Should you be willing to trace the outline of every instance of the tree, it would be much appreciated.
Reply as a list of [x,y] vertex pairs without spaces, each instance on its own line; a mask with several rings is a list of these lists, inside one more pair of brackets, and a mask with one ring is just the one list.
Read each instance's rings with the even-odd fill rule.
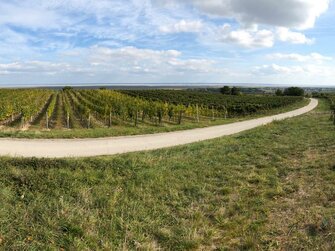
[[224,95],[231,95],[231,88],[228,86],[224,86],[224,87],[220,89],[220,92]]
[[291,87],[284,90],[284,95],[287,96],[304,96],[304,89],[297,87]]
[[239,88],[235,87],[234,86],[231,90],[231,95],[236,95],[237,96],[241,94],[241,92]]
[[73,87],[69,86],[65,86],[65,88],[64,86],[62,90],[64,91],[68,91],[73,90]]
[[276,96],[283,96],[283,91],[281,89],[277,89],[275,93]]

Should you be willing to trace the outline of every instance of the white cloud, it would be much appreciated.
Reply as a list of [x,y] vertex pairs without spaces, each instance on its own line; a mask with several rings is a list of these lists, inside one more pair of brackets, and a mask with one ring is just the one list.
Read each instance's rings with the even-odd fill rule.
[[327,76],[334,76],[334,72],[333,67],[317,65],[310,64],[305,66],[305,72],[309,74],[311,76],[318,76],[322,77]]
[[250,48],[272,47],[274,44],[274,37],[273,33],[269,30],[258,30],[257,28],[253,30],[231,30],[231,26],[227,24],[226,24],[220,29],[219,36],[219,40],[226,43],[231,43],[239,45],[243,47]]
[[4,74],[19,74],[26,73],[49,74],[53,74],[67,72],[80,72],[80,69],[73,66],[73,65],[66,63],[57,63],[41,61],[29,61],[25,62],[16,62],[5,64],[0,64],[0,71]]
[[9,3],[0,2],[0,25],[11,25],[29,28],[34,30],[42,28],[51,29],[58,29],[62,27],[66,27],[71,22],[68,18],[55,10],[48,8],[43,8],[39,5],[32,3],[26,3],[22,2],[13,4],[9,2]]
[[283,77],[286,75],[291,75],[297,77],[297,76],[306,77],[306,75],[311,76],[314,78],[317,77],[334,76],[332,68],[333,67],[310,64],[299,66],[283,66],[275,64],[270,64],[272,65],[267,65],[257,66],[253,68],[253,73],[255,74],[259,74],[264,76],[269,75],[282,75]]
[[190,71],[203,73],[216,72],[220,71],[219,69],[215,69],[213,66],[215,62],[213,60],[199,59],[179,60],[181,59],[172,58],[172,59],[168,61],[168,64],[175,68],[178,71]]
[[270,59],[289,60],[301,62],[311,62],[316,63],[314,62],[321,63],[325,61],[329,61],[332,60],[332,57],[324,56],[318,53],[312,53],[305,55],[294,53],[289,54],[279,53],[275,53],[273,54],[267,55],[267,58]]
[[91,60],[98,62],[109,62],[114,63],[118,60],[131,63],[139,64],[142,62],[148,61],[152,62],[159,63],[166,61],[167,59],[179,57],[182,54],[178,51],[174,50],[161,50],[141,49],[134,47],[125,47],[116,49],[112,49],[104,47],[94,47],[90,49],[90,54]]
[[159,29],[161,32],[166,33],[172,33],[191,32],[199,32],[202,30],[203,26],[203,25],[202,21],[198,20],[192,21],[182,20],[174,24],[160,26]]
[[[240,22],[246,24],[261,24],[291,28],[302,29],[306,29],[314,27],[316,19],[329,8],[330,0],[280,0],[282,1],[274,0],[205,0],[183,0],[178,2],[191,3],[205,13],[226,18],[235,18]],[[164,2],[168,2],[165,0],[160,0]]]
[[[41,31],[51,35],[56,35],[65,39],[74,38],[81,36],[91,37],[93,39],[111,39],[116,40],[131,41],[144,35],[151,36],[158,34],[157,27],[161,25],[166,15],[158,11],[154,11],[150,4],[150,0],[146,0],[142,1],[134,0],[125,1],[121,0],[101,0],[97,1],[91,0],[53,0],[49,1],[39,0],[32,0],[22,1],[14,0],[12,1],[0,1],[0,30],[5,26],[12,26],[26,29],[29,31]],[[37,37],[41,34],[33,34]]]
[[[303,34],[302,30],[314,27],[316,19],[329,8],[328,0],[159,0],[28,0],[24,1],[16,0],[6,1],[0,0],[0,71],[2,75],[0,80],[3,84],[8,80],[25,82],[27,76],[33,76],[31,82],[48,81],[47,74],[55,74],[53,81],[62,82],[64,76],[71,75],[74,82],[84,82],[87,75],[92,76],[92,82],[125,81],[144,82],[148,80],[159,82],[166,80],[191,82],[198,81],[203,77],[204,81],[227,81],[232,71],[236,73],[235,78],[228,81],[252,81],[258,77],[248,79],[243,77],[252,75],[250,69],[254,63],[262,65],[260,52],[242,50],[238,47],[250,49],[263,48],[267,51],[280,41],[288,43],[304,45],[312,44],[315,40]],[[285,61],[272,65],[267,62],[253,71],[276,73],[295,76],[325,73],[331,71],[325,66],[332,58],[317,53],[303,54],[290,54],[278,53],[267,56],[273,60],[289,60],[309,64],[301,66],[289,66],[293,63]],[[325,51],[329,48],[319,48],[328,45],[323,38],[319,38],[320,30],[316,28],[313,32],[320,43],[312,46],[317,51]],[[183,33],[192,32],[196,38],[192,41],[186,41]],[[287,48],[288,44],[281,43],[276,51],[282,52]],[[321,32],[334,20],[329,18],[326,24],[322,23]],[[222,69],[225,65],[229,66],[229,72]],[[157,5],[165,1],[166,8]],[[221,26],[225,21],[231,25]],[[280,79],[282,75],[276,74],[276,78]],[[175,48],[179,50],[168,50]]]
[[126,69],[132,69],[139,73],[150,73],[161,74],[163,75],[184,72],[204,73],[216,71],[214,64],[216,63],[212,60],[200,59],[181,59],[181,52],[174,50],[161,50],[141,49],[133,47],[126,47],[115,49],[100,47],[95,47],[90,49],[89,54],[90,65],[99,67],[95,70],[116,70],[121,69],[123,72]]
[[281,66],[276,64],[272,64],[270,65],[265,65],[254,67],[253,72],[257,74],[267,75],[280,74],[293,74],[300,73],[304,72],[304,69],[302,67],[298,66],[286,67],[288,66]]
[[[328,0],[320,0],[316,5],[314,0],[284,0],[279,2],[272,0],[206,0],[181,0],[177,2],[162,0],[130,0],[126,2],[122,0],[102,0],[98,1],[90,0],[54,0],[50,1],[36,0],[22,1],[12,0],[14,1],[0,3],[0,30],[7,25],[22,27],[40,32],[30,33],[34,42],[29,44],[36,50],[43,48],[61,52],[66,46],[65,42],[70,41],[80,44],[81,38],[85,40],[100,40],[100,44],[117,44],[121,46],[130,42],[133,44],[147,42],[145,46],[153,40],[170,45],[166,37],[162,38],[161,33],[167,34],[189,32],[199,33],[199,41],[209,40],[212,34],[218,31],[217,23],[202,17],[196,9],[225,18],[232,18],[240,22],[240,28],[233,28],[229,33],[219,34],[218,40],[248,48],[272,48],[276,39],[292,43],[303,44],[309,44],[314,42],[301,33],[295,32],[288,28],[300,28],[309,23],[314,24],[315,19],[328,8]],[[164,2],[171,7],[171,11],[164,8],[157,8],[157,2]],[[58,38],[58,41],[49,41],[50,35]],[[197,8],[191,9],[184,4],[191,4]],[[274,31],[277,26],[285,27]],[[178,8],[181,4],[184,8]],[[261,24],[273,26],[269,27]],[[253,29],[245,27],[254,27]]]
[[215,67],[215,61],[203,59],[183,59],[180,52],[175,50],[161,50],[141,49],[134,47],[125,47],[116,49],[112,49],[104,47],[93,47],[88,49],[74,50],[73,53],[69,51],[62,56],[70,60],[75,55],[80,56],[79,62],[57,63],[46,61],[37,61],[15,62],[4,64],[0,64],[0,73],[8,75],[13,74],[47,74],[51,75],[75,73],[87,74],[91,76],[98,74],[113,74],[117,75],[124,74],[150,74],[156,76],[177,75],[187,73],[191,73],[196,75],[222,71]]
[[304,34],[297,32],[290,31],[288,28],[280,27],[278,27],[276,32],[277,32],[278,39],[283,42],[289,42],[295,44],[313,44],[314,40],[312,39],[307,38]]

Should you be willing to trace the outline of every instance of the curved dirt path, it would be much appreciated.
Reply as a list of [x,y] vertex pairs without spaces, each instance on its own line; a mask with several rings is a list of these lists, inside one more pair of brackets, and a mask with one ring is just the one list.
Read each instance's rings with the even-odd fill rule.
[[70,157],[82,157],[119,154],[123,153],[157,149],[162,148],[186,144],[220,137],[234,134],[273,122],[275,120],[280,120],[301,115],[310,111],[317,107],[318,103],[317,99],[311,99],[309,105],[293,111],[276,115],[223,125],[182,131],[145,135],[116,137],[96,139],[38,139],[34,140],[28,139],[12,139],[8,138],[0,139],[0,156],[25,157],[49,157],[53,158]]

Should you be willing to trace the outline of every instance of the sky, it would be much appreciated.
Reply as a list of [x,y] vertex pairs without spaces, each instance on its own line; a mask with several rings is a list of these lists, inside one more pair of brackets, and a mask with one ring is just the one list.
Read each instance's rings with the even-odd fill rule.
[[133,0],[0,0],[0,86],[94,83],[258,83],[305,86],[335,86],[335,8],[332,0]]

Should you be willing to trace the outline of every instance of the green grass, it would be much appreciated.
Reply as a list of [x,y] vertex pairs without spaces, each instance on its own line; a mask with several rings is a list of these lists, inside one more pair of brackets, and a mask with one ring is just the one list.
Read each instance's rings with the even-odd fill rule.
[[226,124],[250,119],[268,115],[278,114],[300,108],[308,104],[309,100],[303,100],[303,101],[287,106],[287,107],[270,110],[247,116],[224,119],[216,119],[215,121],[207,120],[203,120],[199,123],[193,122],[189,120],[184,122],[180,125],[166,123],[160,126],[156,126],[142,123],[137,127],[130,125],[116,125],[111,128],[78,129],[70,129],[72,130],[64,129],[40,130],[33,126],[32,126],[30,130],[25,131],[7,128],[0,130],[0,138],[8,137],[17,138],[91,138],[95,138],[115,136],[132,135],[150,134],[163,132],[167,132],[212,126]]
[[321,99],[319,109],[300,117],[278,122],[236,135],[175,148],[107,157],[70,159],[40,159],[0,158],[0,250],[136,250],[242,250],[335,250],[335,128],[326,112],[328,108],[325,101]]

